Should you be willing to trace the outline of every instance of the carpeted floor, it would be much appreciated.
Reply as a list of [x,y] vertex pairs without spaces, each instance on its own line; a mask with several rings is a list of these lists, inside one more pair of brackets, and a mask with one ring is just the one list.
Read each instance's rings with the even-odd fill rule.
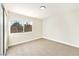
[[36,40],[26,43],[25,43],[11,47],[9,48],[7,52],[7,56],[79,56],[79,48],[77,48],[66,45],[52,41],[45,39],[41,38],[41,39]]

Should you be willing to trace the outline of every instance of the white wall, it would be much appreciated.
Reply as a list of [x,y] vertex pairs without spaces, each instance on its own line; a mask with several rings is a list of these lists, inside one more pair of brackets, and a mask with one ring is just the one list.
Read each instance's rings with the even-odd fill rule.
[[9,36],[8,38],[9,33],[8,35],[9,32],[7,28],[8,28],[8,21],[6,20],[8,20],[7,16],[7,12],[5,8],[4,14],[5,12],[4,19],[5,19],[4,22],[4,28],[5,26],[4,33],[5,33],[4,36],[4,52],[5,56],[8,48],[8,42]]
[[0,5],[0,55],[3,55],[3,11],[1,7],[1,3]]
[[[10,46],[23,42],[31,41],[32,39],[41,38],[42,36],[42,28],[43,30],[43,37],[46,38],[56,41],[57,41],[67,44],[74,46],[79,47],[79,13],[78,9],[66,9],[68,10],[64,9],[59,9],[59,11],[55,12],[56,13],[51,15],[53,16],[50,16],[50,17],[43,20],[36,19],[31,17],[25,17],[28,18],[31,20],[32,20],[33,24],[33,30],[32,28],[33,31],[32,32],[20,33],[9,34],[9,46]],[[9,15],[9,22],[11,20],[11,16],[15,16],[13,15],[18,16],[16,15],[12,13],[12,14]],[[43,27],[42,24],[42,20],[43,22]],[[23,16],[22,18],[24,18]]]
[[56,15],[52,15],[52,16],[48,18],[43,20],[43,37],[48,38],[50,40],[52,40],[60,42],[71,45],[77,47],[79,47],[79,10],[77,9],[72,9],[68,10],[62,10],[58,13]]
[[13,13],[9,13],[8,17],[9,15],[8,19],[9,17],[8,23],[11,19],[11,15],[13,18],[13,16],[17,17],[15,16],[22,18],[21,17],[23,18],[21,19],[25,18],[23,19],[28,19],[32,21],[33,25],[32,26],[32,32],[28,32],[20,33],[13,33],[11,34],[10,32],[9,37],[9,46],[15,45],[21,43],[33,40],[37,39],[42,37],[42,20],[33,18],[32,17],[28,17],[22,16],[20,17],[20,15]]

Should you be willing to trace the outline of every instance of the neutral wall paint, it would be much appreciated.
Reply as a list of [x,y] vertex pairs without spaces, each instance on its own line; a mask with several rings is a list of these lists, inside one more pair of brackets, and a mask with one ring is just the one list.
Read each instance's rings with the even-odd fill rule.
[[[43,20],[43,28],[42,25],[42,20],[37,19],[33,18],[30,17],[30,18],[33,22],[33,31],[31,32],[23,33],[9,34],[9,46],[17,44],[23,42],[31,41],[32,39],[41,38],[42,36],[42,27],[43,29],[43,37],[46,37],[50,39],[51,37],[51,40],[59,41],[62,42],[69,43],[69,45],[71,45],[79,47],[79,25],[78,27],[79,23],[79,22],[78,18],[79,20],[78,14],[79,16],[79,12],[78,9],[74,9],[66,10],[62,9],[64,10],[59,10],[57,13],[56,11],[54,15],[53,13],[51,17],[50,15],[50,17]],[[8,16],[11,18],[10,16],[13,16],[13,14]]]
[[0,55],[3,55],[3,13],[1,12],[3,12],[1,7],[1,3],[0,5]]
[[[31,17],[27,17],[27,16],[22,16],[23,15],[15,14],[15,13],[11,13],[10,11],[8,16],[10,16],[8,17],[9,18],[9,22],[11,20],[11,17],[15,16],[15,17],[19,17],[23,19],[24,18],[24,19],[28,19],[32,21],[33,24],[32,26],[32,32],[24,32],[24,33],[9,33],[9,46],[16,45],[16,44],[23,43],[23,42],[27,42],[32,40],[34,40],[42,37],[42,20],[39,19],[36,19]],[[9,17],[10,17],[10,18]]]
[[77,47],[79,47],[79,10],[77,9],[73,9],[69,10],[65,10],[63,11],[62,9],[62,12],[60,11],[61,12],[54,15],[52,15],[52,16],[48,18],[43,20],[43,37],[48,39],[51,40],[52,40],[64,43],[70,45]]
[[8,35],[9,32],[7,28],[8,28],[8,21],[6,20],[8,20],[7,16],[7,12],[5,8],[4,14],[5,12],[4,17],[4,28],[5,26],[4,33],[5,33],[4,36],[4,53],[6,56],[7,48],[8,50],[8,45],[9,33]]

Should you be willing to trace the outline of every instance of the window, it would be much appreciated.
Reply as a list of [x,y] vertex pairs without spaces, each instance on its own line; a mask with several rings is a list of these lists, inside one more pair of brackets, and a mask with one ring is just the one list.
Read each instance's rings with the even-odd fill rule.
[[13,33],[25,32],[29,32],[32,31],[32,21],[28,20],[24,20],[16,18],[13,18],[10,22],[11,26],[10,27],[10,32]]
[[32,23],[30,22],[26,22],[26,24],[24,24],[24,32],[27,32],[32,31]]
[[15,23],[11,25],[11,33],[23,32],[23,27],[19,22],[15,22]]

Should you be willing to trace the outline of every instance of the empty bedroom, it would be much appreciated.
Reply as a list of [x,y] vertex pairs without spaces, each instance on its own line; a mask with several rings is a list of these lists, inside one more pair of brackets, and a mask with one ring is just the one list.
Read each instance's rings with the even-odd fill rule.
[[[2,7],[4,19],[3,23],[4,21],[4,28],[5,28],[3,33],[5,33],[4,36],[5,36],[3,42],[3,46],[2,50],[3,50],[2,54],[4,54],[6,56],[79,56],[79,3],[2,3],[4,4],[0,4],[0,10]],[[2,11],[0,11],[0,16],[1,18]]]

